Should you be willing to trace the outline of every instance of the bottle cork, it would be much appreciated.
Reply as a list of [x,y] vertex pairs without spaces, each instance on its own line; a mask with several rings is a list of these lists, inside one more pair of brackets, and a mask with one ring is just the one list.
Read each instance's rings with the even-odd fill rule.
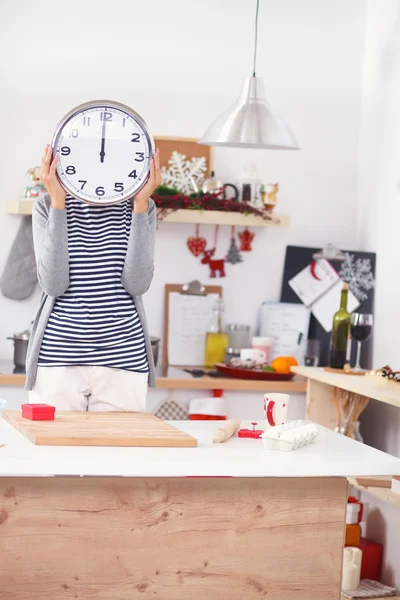
[[343,285],[342,289],[345,291],[347,291],[349,287],[348,284],[349,283],[344,282]]

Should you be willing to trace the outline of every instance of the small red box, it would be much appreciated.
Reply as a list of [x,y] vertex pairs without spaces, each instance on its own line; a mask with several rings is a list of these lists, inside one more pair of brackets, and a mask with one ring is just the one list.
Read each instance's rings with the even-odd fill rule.
[[21,404],[22,412],[22,417],[27,419],[34,420],[54,420],[55,407],[47,404]]
[[381,581],[381,576],[383,553],[383,545],[367,539],[361,538],[360,546],[359,547],[362,552],[361,575],[361,579],[369,579],[377,581]]

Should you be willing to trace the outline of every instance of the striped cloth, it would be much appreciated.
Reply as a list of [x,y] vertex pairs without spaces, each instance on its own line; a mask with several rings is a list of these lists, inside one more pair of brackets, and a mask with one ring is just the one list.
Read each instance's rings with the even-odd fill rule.
[[86,204],[68,195],[66,201],[67,216],[70,282],[68,290],[56,300],[44,334],[39,357],[38,366],[58,366],[81,365],[106,366],[144,373],[149,369],[142,326],[132,297],[125,290],[121,281],[122,272],[127,249],[132,217],[131,205],[129,201],[105,207]]

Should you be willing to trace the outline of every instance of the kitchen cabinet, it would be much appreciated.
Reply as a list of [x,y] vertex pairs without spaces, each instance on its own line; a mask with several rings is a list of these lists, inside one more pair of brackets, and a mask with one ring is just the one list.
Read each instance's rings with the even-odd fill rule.
[[201,600],[205,597],[234,600],[255,599],[270,595],[276,600],[287,600],[294,592],[297,600],[326,600],[340,597],[341,568],[348,484],[347,477],[400,475],[400,460],[321,427],[315,443],[293,452],[265,451],[261,440],[233,438],[224,444],[212,445],[211,438],[216,424],[211,422],[175,422],[175,426],[197,439],[199,446],[191,448],[143,448],[35,446],[4,421],[0,420],[0,501],[0,546],[7,549],[2,554],[2,592],[16,600],[55,600],[67,596],[85,598],[98,597],[119,600],[149,595],[168,600]]

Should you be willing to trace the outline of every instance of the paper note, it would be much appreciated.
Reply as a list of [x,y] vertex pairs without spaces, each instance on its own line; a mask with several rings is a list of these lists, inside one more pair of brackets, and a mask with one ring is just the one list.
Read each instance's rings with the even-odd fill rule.
[[172,292],[169,297],[168,350],[168,361],[170,365],[183,366],[200,366],[204,364],[205,352],[205,339],[215,302],[219,298],[218,294],[210,294],[206,296],[197,296],[185,295],[178,292]]
[[[340,306],[340,302],[342,286],[342,281],[337,272],[327,260],[323,259],[315,262],[307,266],[289,281],[289,285],[302,301],[312,312],[323,328],[329,333],[332,329],[333,316]],[[350,289],[348,295],[348,304],[347,309],[349,313],[353,312],[359,306],[359,302]]]
[[261,307],[259,315],[259,335],[271,337],[273,341],[272,348],[272,360],[279,356],[294,356],[301,365],[302,362],[308,333],[310,314],[309,310],[302,304],[280,303],[264,303]]

